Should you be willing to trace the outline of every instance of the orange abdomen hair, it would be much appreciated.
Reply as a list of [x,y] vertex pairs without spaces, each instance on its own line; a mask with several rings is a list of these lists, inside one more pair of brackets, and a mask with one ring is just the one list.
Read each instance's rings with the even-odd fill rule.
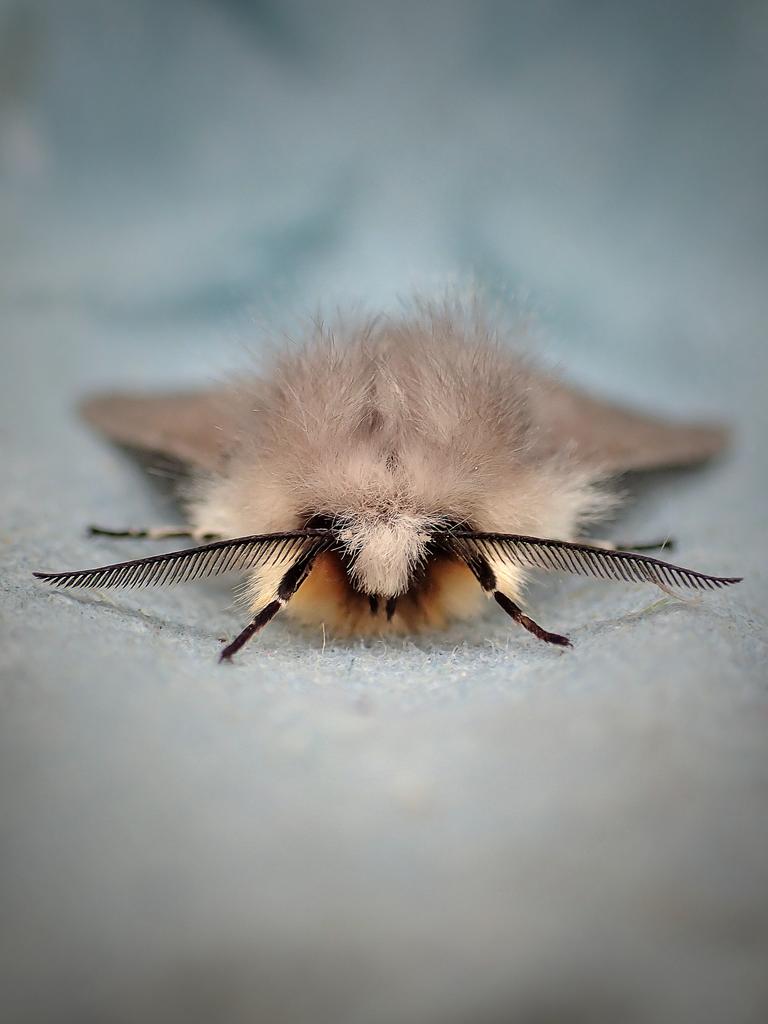
[[370,636],[412,633],[444,628],[450,621],[476,617],[484,608],[484,595],[473,574],[462,562],[448,557],[432,560],[419,583],[398,598],[394,614],[389,622],[382,601],[374,614],[368,597],[353,588],[337,554],[329,552],[319,556],[309,576],[285,609],[286,614],[307,625],[323,625],[335,636]]

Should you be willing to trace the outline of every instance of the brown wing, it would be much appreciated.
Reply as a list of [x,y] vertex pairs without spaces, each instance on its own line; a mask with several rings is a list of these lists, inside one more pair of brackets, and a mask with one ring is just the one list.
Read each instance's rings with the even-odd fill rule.
[[79,406],[85,420],[115,442],[148,454],[169,457],[189,468],[208,471],[215,470],[232,444],[235,433],[235,415],[228,392],[222,391],[149,395],[110,393],[87,398]]
[[573,450],[579,459],[613,472],[644,470],[681,466],[706,460],[720,452],[728,441],[728,430],[721,425],[708,423],[680,423],[649,415],[602,400],[543,375],[536,377],[529,394],[532,416],[541,433],[543,446],[548,450]]

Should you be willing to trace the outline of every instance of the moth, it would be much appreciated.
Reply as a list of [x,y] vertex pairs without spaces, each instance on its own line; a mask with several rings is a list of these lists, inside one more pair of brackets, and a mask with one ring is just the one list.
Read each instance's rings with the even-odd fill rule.
[[586,527],[615,508],[615,480],[624,473],[699,463],[722,451],[727,433],[720,425],[669,422],[591,396],[538,369],[483,312],[479,305],[417,303],[403,315],[312,326],[302,344],[276,354],[268,372],[200,393],[98,395],[83,402],[85,419],[112,441],[143,453],[176,460],[190,477],[184,497],[189,526],[155,530],[93,531],[127,537],[189,537],[196,546],[83,570],[34,574],[60,587],[130,587],[173,584],[234,571],[242,576],[251,621],[220,653],[226,661],[282,610],[304,624],[322,624],[335,635],[398,634],[438,628],[477,616],[490,596],[521,626],[546,643],[570,647],[569,638],[544,629],[523,611],[523,593],[531,570],[547,570],[675,588],[715,589],[741,581],[677,566],[648,554],[582,539]]

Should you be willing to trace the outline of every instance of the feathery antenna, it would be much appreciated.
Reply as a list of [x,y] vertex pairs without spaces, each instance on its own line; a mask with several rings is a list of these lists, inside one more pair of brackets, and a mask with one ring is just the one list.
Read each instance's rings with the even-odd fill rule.
[[741,577],[720,577],[685,568],[647,555],[629,551],[605,549],[586,544],[518,535],[456,531],[440,539],[446,546],[470,565],[479,556],[484,561],[505,561],[523,568],[536,568],[590,576],[609,580],[653,583],[662,587],[676,587],[702,590],[719,588],[741,582]]
[[143,586],[170,585],[218,575],[232,571],[241,571],[289,562],[310,551],[315,555],[331,547],[336,541],[330,530],[307,529],[297,531],[249,536],[218,541],[190,548],[116,563],[96,568],[49,573],[35,572],[34,576],[55,586],[67,588],[73,587],[128,588]]

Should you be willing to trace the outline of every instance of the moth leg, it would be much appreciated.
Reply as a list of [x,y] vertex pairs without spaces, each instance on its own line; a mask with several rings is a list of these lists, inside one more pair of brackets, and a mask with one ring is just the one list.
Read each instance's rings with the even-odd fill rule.
[[253,635],[264,627],[277,613],[283,607],[283,601],[273,600],[255,616],[253,620],[222,650],[219,660],[223,662],[231,660],[232,656],[250,640]]
[[499,590],[494,591],[494,597],[497,602],[514,620],[539,639],[543,641],[561,646],[573,647],[572,643],[568,637],[546,631],[522,611],[520,607]]
[[634,552],[673,550],[676,545],[674,539],[668,538],[652,542],[632,543],[606,540],[608,539],[579,538],[578,543],[582,543],[608,550],[613,550]]
[[112,529],[89,524],[88,533],[92,536],[106,536],[114,538],[125,538],[159,540],[178,538],[189,538],[202,542],[223,539],[219,534],[201,531],[182,526],[155,527],[143,528]]
[[492,594],[497,602],[513,619],[539,639],[552,644],[571,647],[572,643],[567,637],[546,631],[522,611],[523,610],[508,597],[496,588],[497,584],[496,576],[487,560],[479,554],[475,554],[465,559],[469,567],[486,593]]
[[300,557],[284,574],[278,586],[276,598],[259,611],[249,624],[222,650],[219,658],[220,662],[228,661],[259,631],[273,618],[296,592],[308,576],[318,552],[315,547],[307,553]]

